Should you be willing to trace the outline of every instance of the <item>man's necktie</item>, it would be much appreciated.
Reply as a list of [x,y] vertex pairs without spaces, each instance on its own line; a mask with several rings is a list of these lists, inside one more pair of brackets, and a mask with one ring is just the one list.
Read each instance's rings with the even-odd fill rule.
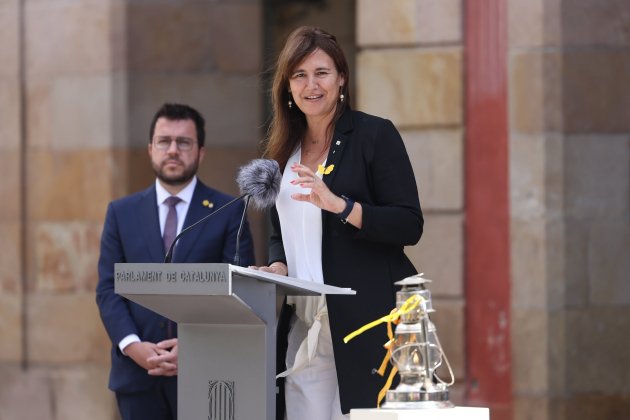
[[[175,238],[177,233],[178,218],[176,206],[181,200],[179,197],[173,196],[169,196],[164,202],[168,207],[168,211],[164,228],[163,240],[166,253],[167,253]],[[173,338],[173,326],[172,321],[168,320],[167,325],[167,338]]]
[[164,202],[168,207],[168,211],[165,223],[164,230],[163,239],[165,252],[167,252],[172,244],[176,236],[177,232],[178,219],[176,207],[176,204],[182,200],[178,197],[174,196],[169,196]]

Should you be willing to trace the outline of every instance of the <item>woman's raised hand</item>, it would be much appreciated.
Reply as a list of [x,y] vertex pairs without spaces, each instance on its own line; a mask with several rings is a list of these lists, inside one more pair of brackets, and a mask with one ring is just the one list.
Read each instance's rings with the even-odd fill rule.
[[306,201],[324,210],[334,213],[339,213],[343,211],[345,207],[345,200],[331,192],[327,185],[307,166],[296,163],[291,166],[291,171],[297,174],[297,177],[291,181],[291,184],[300,186],[304,188],[311,188],[310,194],[302,193],[295,193],[290,196],[297,201]]

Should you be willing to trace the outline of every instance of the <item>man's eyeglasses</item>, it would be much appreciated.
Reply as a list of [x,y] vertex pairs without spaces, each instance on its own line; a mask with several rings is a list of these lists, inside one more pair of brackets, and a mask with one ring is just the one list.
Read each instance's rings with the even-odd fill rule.
[[162,151],[165,151],[169,149],[173,140],[176,142],[176,146],[179,151],[191,151],[196,141],[192,139],[185,137],[178,137],[174,138],[166,136],[158,136],[154,138],[153,143],[155,148]]

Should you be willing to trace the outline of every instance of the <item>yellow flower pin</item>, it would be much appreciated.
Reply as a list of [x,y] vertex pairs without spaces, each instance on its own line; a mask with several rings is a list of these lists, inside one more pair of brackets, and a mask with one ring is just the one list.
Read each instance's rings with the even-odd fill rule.
[[318,168],[317,173],[322,175],[326,175],[330,174],[333,170],[334,168],[334,164],[328,165],[330,166],[325,167],[322,165],[318,165]]
[[214,207],[214,203],[210,202],[207,200],[203,200],[202,205],[205,207],[211,208],[210,209]]

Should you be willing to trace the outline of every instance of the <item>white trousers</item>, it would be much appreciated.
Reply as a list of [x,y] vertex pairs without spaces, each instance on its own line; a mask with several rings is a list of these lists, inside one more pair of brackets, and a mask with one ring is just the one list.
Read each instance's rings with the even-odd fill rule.
[[[316,351],[314,357],[303,366],[286,377],[285,386],[285,393],[286,409],[285,420],[348,420],[350,415],[343,415],[340,408],[339,391],[328,317],[326,315],[321,318],[321,327],[318,337]],[[307,338],[308,326],[296,316],[288,337],[287,366],[292,366],[294,361],[296,352],[303,340]]]

